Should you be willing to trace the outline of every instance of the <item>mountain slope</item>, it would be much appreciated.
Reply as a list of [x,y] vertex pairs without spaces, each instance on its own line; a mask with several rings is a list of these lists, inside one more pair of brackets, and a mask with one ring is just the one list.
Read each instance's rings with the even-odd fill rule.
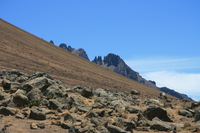
[[[108,70],[96,64],[84,59],[69,52],[52,44],[25,31],[1,19],[0,20],[0,69],[7,69],[5,70],[15,69],[30,74],[36,71],[40,71],[43,72],[48,73],[54,78],[58,79],[62,81],[70,86],[79,85],[86,86],[90,86],[94,88],[104,88],[104,89],[129,91],[133,89],[140,91],[141,95],[144,96],[148,95],[150,97],[154,97],[159,95],[160,91],[147,86],[125,77],[114,72]],[[168,97],[175,98],[170,96]]]

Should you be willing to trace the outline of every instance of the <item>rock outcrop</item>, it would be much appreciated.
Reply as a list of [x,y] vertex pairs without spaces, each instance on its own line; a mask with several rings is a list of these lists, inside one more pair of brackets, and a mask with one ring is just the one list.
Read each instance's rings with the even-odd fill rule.
[[74,54],[84,58],[88,60],[89,60],[88,56],[85,50],[81,48],[80,47],[77,51],[76,49],[71,47],[72,46],[68,46],[64,43],[62,43],[58,46],[68,51],[73,53]]
[[95,57],[95,59],[91,62],[93,62],[106,68],[117,73],[129,78],[146,85],[151,87],[157,89],[157,87],[153,81],[150,82],[140,76],[139,73],[131,69],[118,55],[112,54],[108,54],[108,55],[104,57],[104,58],[103,60],[101,56]]

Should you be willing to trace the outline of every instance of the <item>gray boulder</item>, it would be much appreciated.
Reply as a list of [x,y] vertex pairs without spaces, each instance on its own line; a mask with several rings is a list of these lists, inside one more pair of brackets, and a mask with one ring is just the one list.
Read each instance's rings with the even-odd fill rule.
[[131,92],[131,94],[136,95],[141,95],[139,94],[141,93],[136,90],[132,89]]
[[50,105],[49,108],[55,110],[59,108],[61,109],[62,108],[62,104],[56,99],[50,99],[49,102]]
[[27,82],[27,84],[31,85],[33,88],[37,88],[43,91],[45,91],[51,84],[50,80],[48,78],[44,77],[39,77],[34,79],[33,79]]
[[64,119],[61,123],[61,127],[65,129],[70,129],[76,121],[76,119],[70,114],[66,113],[64,116]]
[[18,107],[24,107],[28,105],[28,100],[27,96],[24,95],[20,93],[16,93],[13,97],[13,101],[17,106]]
[[89,111],[85,117],[86,118],[93,118],[93,117],[97,118],[98,116],[98,114],[93,111],[90,111],[90,113]]
[[10,115],[14,115],[18,112],[17,109],[9,107],[0,107],[0,114],[6,115],[6,116]]
[[[41,91],[42,90],[37,89],[39,88],[35,88],[31,90],[27,95],[28,99],[30,102],[30,104],[33,104],[30,106],[35,106],[33,105],[37,106],[40,105],[42,100],[43,100],[43,95]],[[37,104],[34,104],[35,103]]]
[[16,82],[12,82],[10,88],[10,93],[15,93],[18,89],[22,89],[22,88],[21,84]]
[[175,130],[175,126],[171,124],[169,124],[160,120],[159,118],[155,117],[152,121],[151,125],[150,126],[151,129],[155,129],[159,131],[171,131]]
[[81,94],[83,94],[81,95],[87,98],[91,98],[93,95],[93,89],[89,87],[84,87],[84,88]]
[[99,97],[104,97],[108,96],[108,94],[104,89],[100,88],[99,88],[95,90],[94,89],[93,94]]
[[45,120],[46,118],[46,111],[41,108],[34,106],[31,108],[31,110],[29,118],[37,120]]
[[125,109],[130,113],[137,113],[143,110],[139,107],[135,106],[129,106]]
[[109,123],[106,127],[110,133],[128,133],[128,132],[116,126],[110,124]]
[[84,104],[83,98],[77,95],[72,96],[70,97],[73,103],[72,107],[73,106],[80,106]]
[[194,120],[194,122],[200,121],[200,107],[199,107],[195,109]]
[[117,105],[125,106],[127,105],[123,102],[125,101],[119,100],[115,100],[111,102],[110,105],[110,106],[115,107]]
[[189,118],[192,118],[193,116],[194,115],[190,112],[186,110],[182,109],[181,108],[178,112],[179,115],[185,116]]
[[6,92],[7,91],[10,90],[11,85],[11,81],[10,81],[6,79],[5,78],[2,82],[2,86]]
[[85,113],[90,111],[92,108],[91,106],[77,106],[78,111],[83,112]]

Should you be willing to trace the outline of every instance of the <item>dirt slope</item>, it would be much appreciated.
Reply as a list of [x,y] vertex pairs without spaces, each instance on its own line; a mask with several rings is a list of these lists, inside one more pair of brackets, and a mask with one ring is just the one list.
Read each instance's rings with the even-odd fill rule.
[[118,90],[128,90],[135,89],[141,92],[142,96],[146,96],[150,97],[159,95],[160,91],[139,83],[109,70],[87,60],[73,54],[48,42],[29,33],[1,19],[0,20],[0,69],[7,69],[5,70],[15,69],[30,74],[36,71],[46,72],[54,78],[58,79],[70,86],[76,85],[89,86],[95,88],[100,88]]

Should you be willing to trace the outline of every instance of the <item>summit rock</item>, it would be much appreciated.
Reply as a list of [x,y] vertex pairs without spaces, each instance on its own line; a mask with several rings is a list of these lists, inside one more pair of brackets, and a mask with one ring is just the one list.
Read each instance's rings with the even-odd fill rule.
[[68,51],[73,53],[74,54],[86,59],[89,60],[89,58],[85,50],[81,48],[78,49],[78,50],[74,48],[70,47],[72,46],[68,46],[64,43],[62,43],[58,46]]

